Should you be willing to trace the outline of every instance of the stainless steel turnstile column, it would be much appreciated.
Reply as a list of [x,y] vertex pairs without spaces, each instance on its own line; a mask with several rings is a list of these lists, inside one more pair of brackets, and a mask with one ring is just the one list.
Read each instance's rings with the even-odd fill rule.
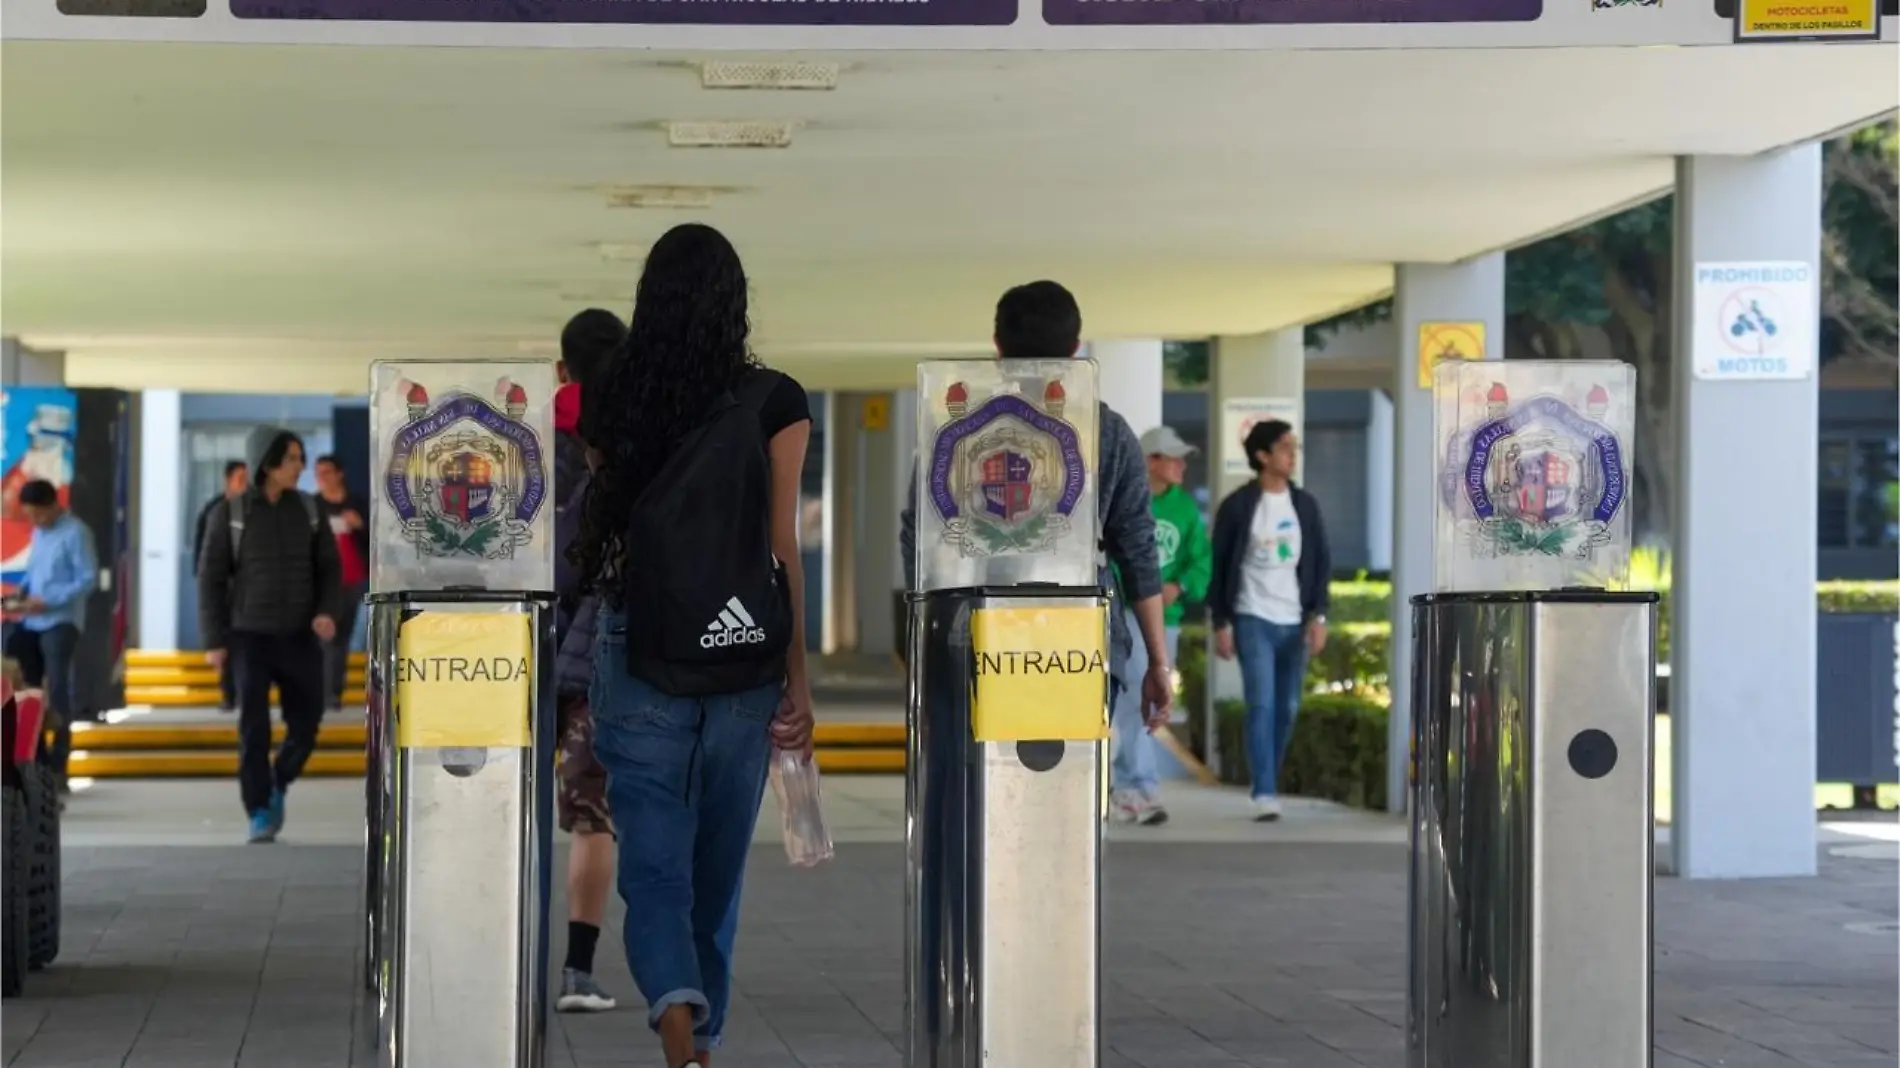
[[1428,595],[1414,599],[1414,778],[1411,788],[1409,1067],[1414,1068],[1650,1068],[1653,1042],[1651,890],[1654,866],[1652,790],[1656,594],[1558,591]]
[[[432,591],[373,596],[372,676],[382,684],[381,715],[372,713],[370,842],[372,979],[378,999],[380,1062],[384,1068],[540,1068],[544,1064],[553,801],[553,672],[553,605],[545,595]],[[522,707],[504,710],[468,708],[470,723],[443,722],[441,709],[430,709],[431,724],[419,725],[420,687],[440,681],[469,684],[523,669],[529,674]],[[406,648],[401,635],[422,623],[454,619],[489,621],[513,616],[527,637],[518,656],[472,647],[467,650]],[[493,745],[509,732],[499,711],[521,720],[520,745]]]
[[[981,741],[972,713],[979,671],[1007,666],[972,637],[975,613],[1002,608],[1092,609],[1107,619],[1102,591],[1000,587],[912,594],[907,782],[906,1068],[994,1068],[1011,1064],[1044,1068],[1096,1068],[1100,1063],[1099,977],[1100,867],[1104,743],[1098,740]],[[1105,721],[1107,695],[1104,690],[1083,713]]]
[[915,592],[909,594],[905,1061],[907,1068],[1099,1068],[1101,1056],[1099,997],[1100,866],[1110,669],[1107,601],[1097,566],[1097,367],[1088,359],[1062,360],[928,361],[919,364]]

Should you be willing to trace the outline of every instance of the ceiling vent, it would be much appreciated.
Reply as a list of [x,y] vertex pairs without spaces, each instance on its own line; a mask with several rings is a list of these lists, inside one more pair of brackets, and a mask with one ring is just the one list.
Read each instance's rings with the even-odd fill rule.
[[666,124],[670,146],[676,147],[709,148],[785,148],[790,146],[796,124],[790,121],[772,120],[750,121],[674,121]]
[[714,189],[707,187],[660,185],[625,185],[608,187],[605,196],[607,206],[617,208],[656,209],[706,209],[712,206]]
[[712,89],[830,90],[837,86],[840,69],[837,63],[766,61],[712,61],[700,65],[702,87]]

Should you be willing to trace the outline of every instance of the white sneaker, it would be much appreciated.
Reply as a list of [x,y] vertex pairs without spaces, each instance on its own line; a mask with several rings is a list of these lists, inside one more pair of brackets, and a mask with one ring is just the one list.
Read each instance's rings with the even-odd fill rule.
[[1261,796],[1252,799],[1255,822],[1272,822],[1281,819],[1281,806],[1276,796]]
[[1110,818],[1117,823],[1136,823],[1141,816],[1144,798],[1132,791],[1116,791],[1110,798]]

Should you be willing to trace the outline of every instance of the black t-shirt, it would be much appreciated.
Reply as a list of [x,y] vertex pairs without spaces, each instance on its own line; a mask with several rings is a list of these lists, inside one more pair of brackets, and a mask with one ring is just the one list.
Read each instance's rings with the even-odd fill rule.
[[758,407],[762,433],[768,442],[781,431],[801,421],[807,421],[812,418],[807,391],[794,378],[781,372],[777,382]]

